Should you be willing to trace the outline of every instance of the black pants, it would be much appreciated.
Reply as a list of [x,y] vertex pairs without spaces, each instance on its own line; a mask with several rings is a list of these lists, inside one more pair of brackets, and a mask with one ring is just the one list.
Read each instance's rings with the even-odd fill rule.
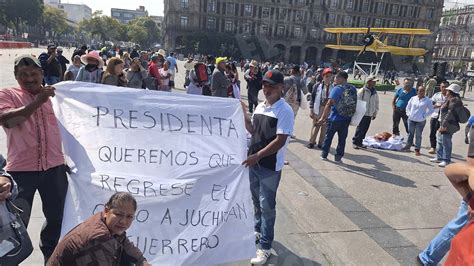
[[364,116],[357,127],[356,130],[355,134],[352,140],[354,145],[361,146],[363,145],[363,140],[366,136],[366,134],[369,128],[372,118],[371,116]]
[[248,98],[249,112],[252,113],[253,113],[254,108],[258,105],[258,92],[259,92],[258,88],[249,87],[248,92]]
[[60,236],[66,192],[67,192],[68,184],[65,165],[54,167],[44,171],[33,171],[17,172],[13,171],[9,172],[17,183],[19,192],[18,196],[13,202],[24,211],[20,216],[27,227],[28,225],[33,205],[34,194],[38,189],[42,204],[42,209],[46,220],[42,228],[40,235],[40,248],[45,258],[45,260],[51,256],[58,242]]
[[396,108],[393,113],[393,129],[392,133],[395,135],[400,135],[399,125],[400,121],[400,119],[402,119],[407,133],[409,132],[408,129],[408,118],[406,114],[406,109]]
[[438,118],[431,118],[430,123],[430,142],[431,148],[436,149],[437,142],[436,138],[437,130],[439,129],[440,125]]

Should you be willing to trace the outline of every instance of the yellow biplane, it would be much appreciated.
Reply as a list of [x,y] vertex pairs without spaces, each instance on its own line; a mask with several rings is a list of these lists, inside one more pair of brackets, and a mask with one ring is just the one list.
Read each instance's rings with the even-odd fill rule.
[[[359,55],[367,51],[378,53],[386,53],[388,52],[394,55],[417,56],[422,56],[428,51],[422,48],[413,48],[414,37],[418,35],[429,35],[432,33],[427,29],[397,28],[325,28],[324,31],[331,33],[337,34],[336,39],[337,43],[334,45],[325,45],[326,48],[354,51],[359,51]],[[388,38],[387,34],[391,34],[410,35],[410,39],[408,47],[401,47],[388,45]],[[364,34],[362,45],[359,46],[355,45],[341,45],[341,34]],[[385,35],[384,41],[380,41],[384,35]],[[372,33],[378,33],[376,35]]]

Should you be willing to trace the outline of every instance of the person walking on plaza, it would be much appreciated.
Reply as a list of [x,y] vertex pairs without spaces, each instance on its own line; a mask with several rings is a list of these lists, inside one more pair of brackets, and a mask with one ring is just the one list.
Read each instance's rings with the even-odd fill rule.
[[42,87],[43,73],[40,61],[29,55],[22,55],[14,60],[14,75],[21,88],[7,88],[0,90],[0,123],[6,132],[8,156],[7,164],[5,168],[18,184],[19,193],[14,203],[23,210],[21,217],[27,227],[28,225],[33,204],[34,196],[37,190],[42,200],[42,209],[46,220],[41,231],[40,242],[40,247],[46,263],[55,248],[60,236],[64,205],[68,184],[66,172],[65,159],[62,152],[62,142],[59,128],[50,99],[55,95],[54,87]]
[[124,63],[123,60],[118,57],[112,57],[108,62],[106,69],[103,75],[102,82],[104,84],[115,86],[124,87],[128,86],[127,85],[127,81],[125,75],[123,71],[124,67]]
[[452,84],[446,88],[447,92],[446,97],[446,101],[440,108],[440,127],[437,134],[437,144],[436,157],[429,160],[433,162],[439,163],[438,166],[443,167],[451,163],[452,145],[452,138],[453,134],[460,130],[460,128],[456,113],[458,108],[462,108],[463,104],[460,95],[461,87],[457,84]]
[[424,85],[424,86],[426,89],[426,97],[431,98],[435,94],[435,90],[437,85],[437,77],[435,76],[430,77]]
[[301,105],[302,97],[302,93],[305,94],[307,93],[303,92],[304,88],[304,83],[300,74],[300,66],[294,66],[291,70],[290,77],[286,77],[284,82],[285,84],[283,94],[286,101],[292,108],[295,118]]
[[104,66],[104,62],[97,51],[92,51],[89,53],[81,56],[81,62],[85,65],[81,67],[78,73],[75,81],[89,82],[92,83],[100,83],[102,78],[102,72],[103,74],[102,67]]
[[87,53],[87,45],[82,45],[80,48],[76,49],[71,57],[71,61],[74,61],[74,57],[77,55],[81,56]]
[[212,96],[219,97],[228,97],[229,88],[231,88],[232,84],[225,74],[225,66],[227,62],[227,58],[225,57],[219,57],[217,58],[216,59],[216,67],[212,75],[211,82],[211,90]]
[[436,152],[436,144],[437,146],[436,135],[438,130],[440,126],[439,119],[440,121],[440,107],[445,103],[446,99],[446,93],[447,93],[446,89],[449,85],[449,82],[445,81],[443,81],[440,85],[440,92],[435,93],[431,98],[434,107],[434,111],[431,116],[430,123],[430,147],[431,147],[428,153],[431,154],[435,154]]
[[246,107],[242,104],[245,119],[245,123],[247,131],[252,134],[248,158],[242,163],[245,167],[249,167],[249,172],[250,188],[255,211],[255,224],[254,229],[258,248],[256,253],[256,257],[251,259],[251,264],[258,265],[265,264],[268,258],[271,254],[272,243],[274,238],[274,229],[276,214],[276,195],[281,177],[281,173],[284,163],[284,157],[287,149],[288,137],[292,135],[294,123],[294,116],[291,107],[281,98],[284,80],[283,74],[277,70],[270,70],[263,76],[263,89],[265,97],[265,101],[259,104],[255,109],[251,120],[246,111]]
[[56,49],[56,44],[49,44],[47,47],[47,52],[42,53],[38,58],[41,63],[42,68],[44,73],[44,83],[48,85],[53,85],[61,81],[63,72],[61,66]]
[[189,75],[190,71],[194,69],[195,62],[194,62],[192,57],[190,56],[186,62],[184,63],[185,75],[185,81],[184,85],[186,89],[187,87],[190,83]]
[[422,134],[424,127],[426,123],[426,118],[430,116],[434,111],[433,105],[431,99],[425,96],[425,89],[423,86],[419,86],[417,92],[417,96],[412,97],[409,101],[406,108],[406,113],[408,117],[408,122],[409,134],[408,139],[405,147],[401,150],[406,151],[410,151],[411,147],[413,143],[413,139],[415,138],[415,152],[416,156],[420,156],[420,152],[422,139]]
[[132,225],[137,208],[137,204],[135,199],[131,194],[124,192],[117,192],[110,197],[103,211],[95,214],[68,232],[59,243],[46,266],[60,266],[62,265],[75,266],[85,265],[90,262],[99,262],[103,265],[133,265],[146,266],[150,265],[146,260],[142,252],[126,237],[126,230]]
[[255,108],[258,104],[258,93],[259,91],[262,87],[262,72],[259,70],[257,61],[256,60],[252,60],[249,65],[249,69],[246,70],[244,74],[244,78],[247,82],[248,96],[248,111],[253,114],[254,106]]
[[63,48],[61,47],[57,47],[57,58],[60,64],[61,68],[61,73],[60,80],[62,80],[64,79],[64,75],[66,71],[67,67],[66,65],[70,64],[70,62],[65,56],[64,58],[63,52]]
[[376,118],[379,108],[379,99],[378,94],[375,88],[376,83],[378,80],[375,75],[369,75],[366,82],[365,86],[358,90],[358,100],[366,101],[366,111],[362,119],[356,129],[355,135],[352,140],[354,149],[364,148],[363,143],[369,128],[372,120]]
[[156,55],[156,54],[151,56],[151,60],[149,65],[148,66],[148,77],[153,81],[149,83],[151,84],[147,84],[148,89],[153,90],[157,90],[161,84],[161,76],[159,70],[161,67],[160,59],[158,55]]
[[172,75],[171,70],[169,67],[171,64],[170,62],[166,60],[163,65],[159,70],[160,77],[161,81],[160,80],[160,85],[158,88],[159,91],[164,91],[171,92],[172,89],[171,84],[171,80],[170,80]]
[[398,89],[395,93],[392,103],[393,113],[393,129],[392,131],[393,135],[399,136],[400,132],[399,127],[400,119],[402,119],[407,133],[409,132],[408,125],[408,118],[406,114],[406,107],[410,99],[417,94],[416,90],[413,86],[413,80],[409,78],[405,78],[403,87]]
[[81,59],[79,55],[76,55],[73,59],[73,61],[71,65],[70,64],[68,68],[64,75],[64,80],[69,81],[73,81],[75,80],[80,69],[82,65],[81,64]]
[[166,58],[166,62],[167,60],[169,67],[168,65],[169,70],[168,71],[170,75],[169,80],[169,85],[170,89],[169,91],[171,91],[171,89],[175,88],[175,85],[174,80],[175,76],[178,72],[178,68],[177,63],[174,52],[171,52],[169,56]]
[[134,58],[131,62],[130,68],[128,69],[126,77],[127,77],[127,82],[128,80],[127,86],[132,88],[136,88],[140,89],[143,88],[144,82],[147,77],[147,71],[141,66],[139,58]]
[[335,86],[330,92],[328,100],[320,119],[317,124],[321,124],[327,121],[327,130],[323,144],[321,156],[321,160],[327,160],[327,158],[333,138],[336,133],[338,134],[338,144],[336,149],[335,160],[336,163],[342,163],[342,158],[344,155],[346,140],[348,134],[348,130],[351,119],[356,110],[357,98],[357,91],[355,87],[347,83],[348,75],[345,71],[341,71],[336,74],[334,82]]
[[326,133],[327,123],[317,124],[322,115],[326,104],[328,100],[330,92],[333,87],[332,81],[333,79],[332,72],[332,68],[327,68],[322,71],[322,81],[314,85],[311,93],[310,110],[310,117],[313,123],[309,143],[307,147],[311,149],[314,147],[318,133],[319,133],[319,137],[317,146],[320,150],[323,144],[324,138]]

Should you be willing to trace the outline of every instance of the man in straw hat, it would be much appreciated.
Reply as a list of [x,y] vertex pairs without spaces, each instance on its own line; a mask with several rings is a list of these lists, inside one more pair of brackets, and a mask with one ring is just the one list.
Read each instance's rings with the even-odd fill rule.
[[42,200],[44,214],[46,221],[41,231],[40,242],[40,247],[46,263],[56,246],[60,236],[64,205],[68,184],[66,173],[65,159],[62,152],[61,136],[50,98],[55,96],[55,87],[42,87],[43,73],[39,60],[29,55],[22,55],[14,60],[14,75],[21,88],[8,88],[0,90],[0,123],[6,132],[7,138],[8,161],[5,168],[11,175],[18,185],[19,193],[15,202],[23,211],[21,217],[25,224],[28,225],[32,208],[35,192],[38,190]]

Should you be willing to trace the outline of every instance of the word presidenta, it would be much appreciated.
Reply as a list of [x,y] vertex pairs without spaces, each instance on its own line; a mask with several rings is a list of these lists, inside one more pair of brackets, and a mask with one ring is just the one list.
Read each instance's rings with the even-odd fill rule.
[[194,134],[212,136],[234,137],[239,138],[237,129],[232,119],[215,116],[210,116],[191,114],[182,114],[178,115],[166,112],[159,112],[131,110],[127,110],[116,108],[110,108],[102,106],[95,106],[96,114],[92,116],[96,121],[96,126],[99,127],[119,129],[150,129],[159,130],[163,132],[179,132],[189,134]]

